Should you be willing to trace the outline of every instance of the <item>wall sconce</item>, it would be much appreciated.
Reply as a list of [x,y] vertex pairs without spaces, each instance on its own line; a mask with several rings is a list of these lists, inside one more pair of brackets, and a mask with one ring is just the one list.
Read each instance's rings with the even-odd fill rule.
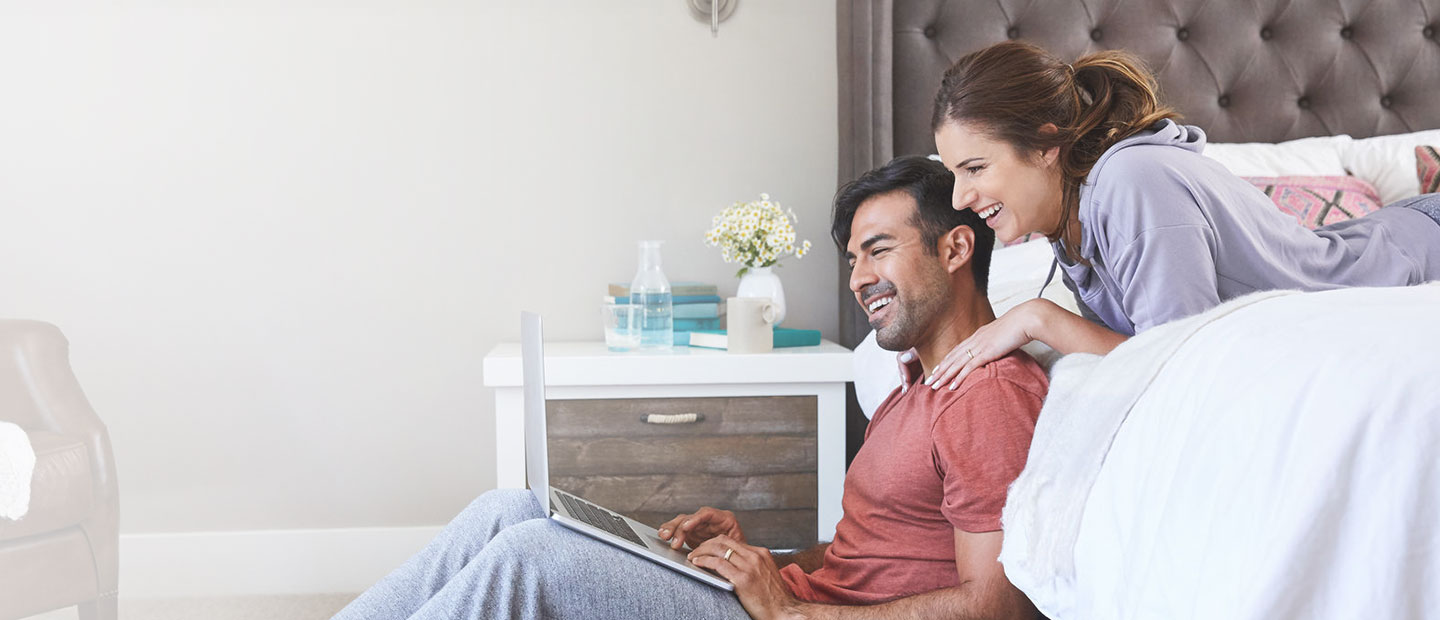
[[718,37],[718,25],[732,14],[739,0],[687,0],[691,13],[698,20],[711,23],[712,36]]

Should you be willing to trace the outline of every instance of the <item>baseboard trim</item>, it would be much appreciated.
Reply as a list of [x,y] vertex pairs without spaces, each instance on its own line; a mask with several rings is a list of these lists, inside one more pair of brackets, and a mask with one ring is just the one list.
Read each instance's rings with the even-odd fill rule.
[[420,550],[440,531],[441,527],[410,527],[180,533],[172,534],[133,534],[120,536],[120,596],[126,598],[157,598],[360,592]]

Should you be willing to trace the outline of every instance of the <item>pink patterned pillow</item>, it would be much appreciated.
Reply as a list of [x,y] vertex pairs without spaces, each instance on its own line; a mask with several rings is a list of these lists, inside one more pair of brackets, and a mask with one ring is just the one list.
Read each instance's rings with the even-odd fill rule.
[[1420,183],[1420,193],[1429,193],[1440,192],[1440,154],[1435,146],[1418,146],[1415,150],[1417,165],[1417,173]]
[[1375,187],[1363,180],[1352,176],[1289,176],[1285,177],[1242,177],[1263,191],[1282,211],[1295,217],[1300,224],[1312,229],[1342,221],[1363,216],[1380,208],[1381,200]]

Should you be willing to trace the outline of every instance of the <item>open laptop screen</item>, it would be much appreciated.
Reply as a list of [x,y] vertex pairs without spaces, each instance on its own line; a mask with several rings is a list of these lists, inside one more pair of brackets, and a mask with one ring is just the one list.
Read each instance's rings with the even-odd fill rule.
[[523,381],[524,425],[527,481],[542,510],[548,515],[550,511],[548,488],[548,461],[546,449],[546,428],[544,362],[542,323],[540,315],[530,312],[522,312],[522,334],[521,338]]

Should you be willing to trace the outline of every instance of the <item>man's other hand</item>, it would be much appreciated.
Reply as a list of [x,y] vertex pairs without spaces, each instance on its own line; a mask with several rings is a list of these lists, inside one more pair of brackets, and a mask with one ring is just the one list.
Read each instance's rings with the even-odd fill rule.
[[669,542],[672,549],[679,549],[688,542],[692,549],[717,536],[725,536],[744,545],[746,540],[733,512],[705,507],[692,514],[681,514],[661,525],[657,532],[660,538]]

